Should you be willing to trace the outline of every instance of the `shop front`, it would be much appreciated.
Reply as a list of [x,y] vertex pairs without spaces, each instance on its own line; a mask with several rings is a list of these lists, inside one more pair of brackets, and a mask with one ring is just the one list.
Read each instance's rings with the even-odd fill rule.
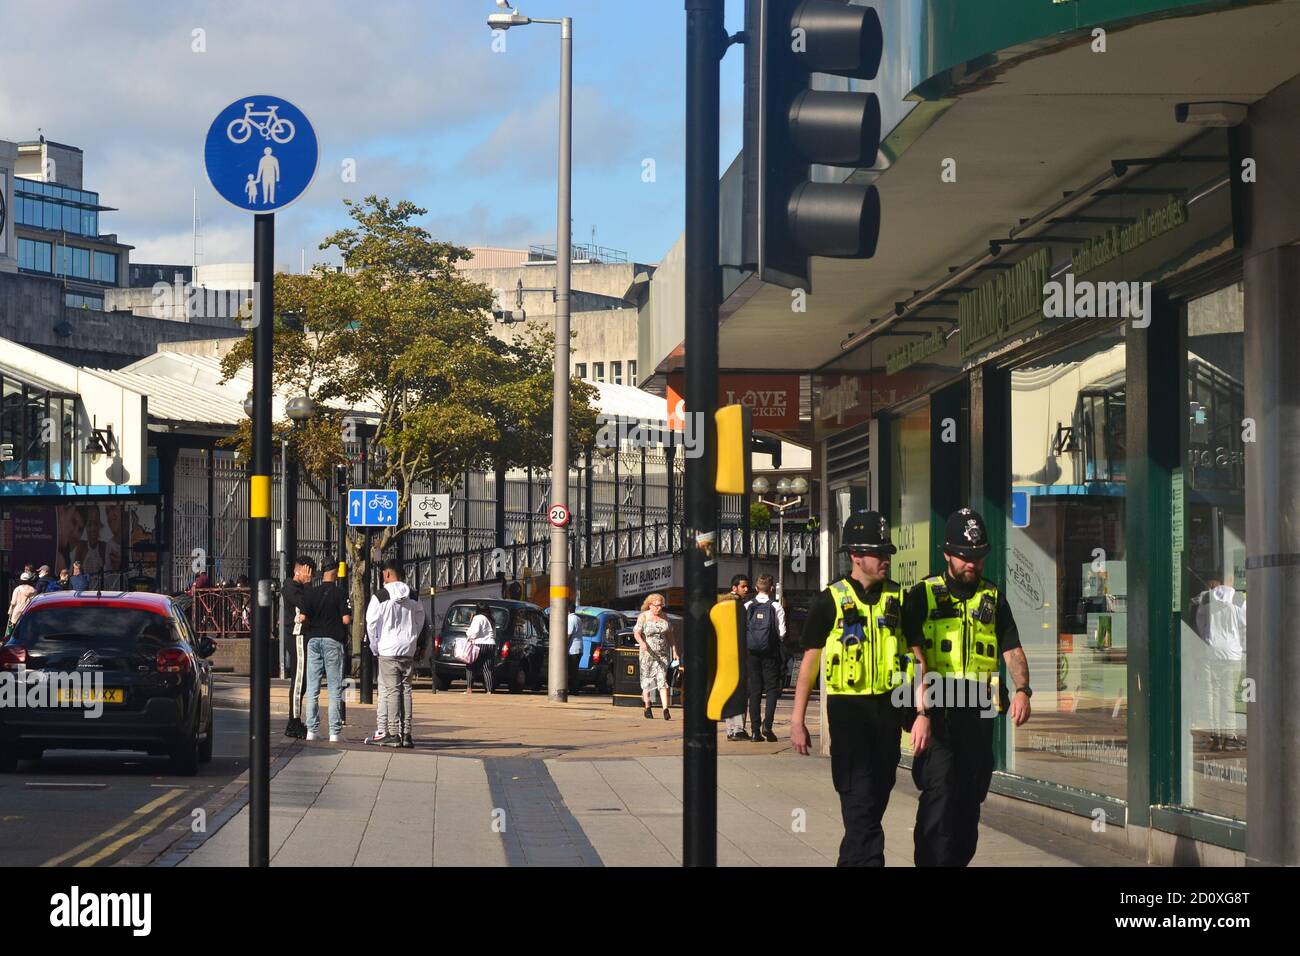
[[[1244,314],[1240,249],[1234,241],[1230,136],[1217,129],[1166,155],[1116,165],[1030,220],[1051,226],[1017,233],[971,269],[937,278],[930,298],[818,370],[823,397],[851,379],[874,397],[869,430],[877,451],[858,460],[876,464],[830,487],[831,505],[882,507],[890,518],[896,546],[892,576],[907,586],[942,568],[942,528],[948,512],[968,502],[985,515],[994,544],[984,573],[1006,591],[1033,676],[1033,718],[1021,728],[1001,727],[995,791],[1129,827],[1148,827],[1238,852],[1245,849],[1247,761],[1246,519]],[[821,448],[831,461],[836,435]]]

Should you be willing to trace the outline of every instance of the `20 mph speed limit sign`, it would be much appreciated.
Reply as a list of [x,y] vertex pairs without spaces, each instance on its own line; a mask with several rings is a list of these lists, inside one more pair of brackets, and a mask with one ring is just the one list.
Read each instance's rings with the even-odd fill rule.
[[552,525],[556,527],[565,527],[569,522],[570,518],[570,514],[566,506],[561,504],[557,504],[552,506],[549,512],[549,520]]

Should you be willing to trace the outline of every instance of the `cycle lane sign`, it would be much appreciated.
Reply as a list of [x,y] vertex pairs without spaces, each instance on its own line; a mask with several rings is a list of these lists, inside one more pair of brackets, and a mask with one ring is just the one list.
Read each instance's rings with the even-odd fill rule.
[[315,175],[319,159],[319,145],[313,126],[300,109],[282,98],[264,94],[241,97],[221,111],[210,126],[205,142],[204,155],[207,175],[217,193],[229,204],[245,212],[271,213],[287,207],[305,192]]
[[396,526],[398,511],[398,494],[396,490],[386,489],[349,489],[348,494],[347,518],[349,526],[360,527],[385,527]]

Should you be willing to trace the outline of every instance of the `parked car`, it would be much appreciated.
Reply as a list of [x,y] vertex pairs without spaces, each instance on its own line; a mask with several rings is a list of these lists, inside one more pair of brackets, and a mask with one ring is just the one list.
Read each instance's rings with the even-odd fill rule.
[[549,644],[546,620],[539,607],[527,602],[496,599],[478,600],[469,599],[453,603],[448,607],[431,649],[434,677],[440,689],[447,690],[455,679],[464,679],[466,667],[452,655],[456,639],[465,635],[478,603],[487,604],[496,633],[494,668],[494,682],[514,693],[529,689],[539,692],[546,684]]
[[[212,760],[214,735],[211,670],[208,659],[216,650],[215,641],[194,634],[185,616],[167,595],[141,592],[58,592],[39,595],[30,602],[9,640],[0,647],[0,672],[6,680],[35,684],[30,675],[37,673],[57,699],[42,706],[0,707],[0,772],[14,772],[19,759],[39,760],[45,751],[64,748],[141,751],[170,757],[173,773],[195,775],[199,764]],[[83,706],[102,706],[102,714],[90,720]]]
[[613,693],[613,676],[610,667],[614,648],[618,646],[618,632],[625,627],[622,611],[590,606],[578,606],[576,612],[582,621],[583,654],[579,661],[571,690],[576,693],[589,684],[603,693]]

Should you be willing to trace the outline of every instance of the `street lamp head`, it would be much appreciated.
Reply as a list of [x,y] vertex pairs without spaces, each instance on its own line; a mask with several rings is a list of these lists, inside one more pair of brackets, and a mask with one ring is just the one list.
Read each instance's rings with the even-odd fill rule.
[[792,485],[791,481],[787,478],[782,478],[777,482],[776,489],[779,495],[788,495],[791,493]]
[[286,406],[287,415],[293,422],[298,423],[305,421],[313,416],[315,411],[315,403],[311,398],[305,395],[301,395],[290,400]]
[[490,14],[487,19],[487,24],[491,30],[507,30],[514,26],[528,25],[532,19],[514,12],[509,13]]
[[803,495],[807,493],[809,489],[809,485],[806,479],[801,476],[797,476],[791,483],[791,490],[796,495]]
[[758,476],[753,481],[751,486],[754,493],[760,495],[767,494],[770,490],[770,483],[766,477]]
[[242,403],[242,407],[245,414],[250,419],[253,417],[254,405],[253,393],[250,391]]

